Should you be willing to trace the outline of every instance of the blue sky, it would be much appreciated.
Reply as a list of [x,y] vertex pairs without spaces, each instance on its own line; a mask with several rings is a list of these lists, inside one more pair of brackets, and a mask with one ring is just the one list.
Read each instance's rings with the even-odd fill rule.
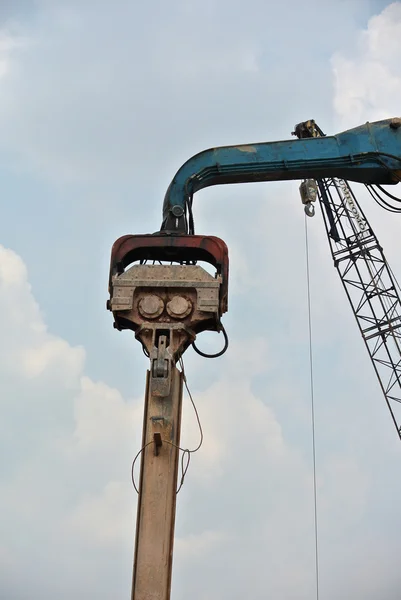
[[[0,224],[0,284],[1,288],[0,397],[2,402],[0,496],[0,596],[11,600],[96,597],[102,600],[129,595],[136,497],[130,486],[130,461],[140,444],[141,416],[146,361],[131,335],[115,331],[106,308],[109,252],[114,239],[124,234],[158,230],[164,193],[177,168],[191,155],[209,146],[288,138],[296,122],[314,117],[327,134],[371,120],[400,115],[401,4],[362,0],[289,2],[192,0],[138,5],[128,2],[38,0],[0,3],[0,156],[3,208]],[[196,232],[221,236],[228,243],[231,257],[230,309],[225,321],[232,345],[227,355],[211,363],[187,351],[187,373],[205,429],[205,446],[193,460],[178,506],[173,598],[221,600],[252,594],[253,598],[310,599],[314,594],[310,411],[303,211],[295,182],[223,187],[201,191],[195,199]],[[399,505],[401,499],[399,443],[332,263],[319,214],[309,222],[314,335],[321,570],[321,598],[398,599]],[[356,188],[395,272],[401,274],[397,216],[382,213]],[[184,411],[183,442],[192,445],[197,431],[189,410]],[[211,349],[217,341],[207,335],[200,343]]]

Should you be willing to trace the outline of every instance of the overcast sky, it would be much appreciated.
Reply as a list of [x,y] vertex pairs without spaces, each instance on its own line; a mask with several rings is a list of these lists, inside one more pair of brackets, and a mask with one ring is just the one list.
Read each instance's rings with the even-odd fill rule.
[[[157,0],[153,3],[97,0],[0,0],[0,164],[2,203],[0,226],[0,600],[108,600],[130,597],[136,498],[130,483],[130,464],[140,445],[146,360],[131,334],[114,330],[106,308],[109,253],[115,238],[127,233],[150,233],[160,228],[163,194],[178,167],[191,155],[210,146],[289,138],[295,124],[313,117],[327,134],[375,120],[400,115],[401,3],[378,0],[313,0],[278,2],[267,0]],[[229,351],[217,361],[206,361],[189,350],[186,355],[186,371],[205,431],[204,447],[194,458],[178,502],[172,599],[176,600],[311,599],[315,597],[313,505],[304,218],[296,182],[210,188],[195,196],[196,232],[221,236],[229,246],[231,265],[229,312],[224,319],[231,340]],[[320,578],[321,600],[400,600],[401,447],[329,253],[320,213],[309,222],[314,343]],[[400,217],[381,211],[354,185],[395,272],[401,278]],[[197,444],[196,423],[186,401],[182,437],[185,447]],[[199,341],[200,347],[216,350],[221,338],[205,334]]]

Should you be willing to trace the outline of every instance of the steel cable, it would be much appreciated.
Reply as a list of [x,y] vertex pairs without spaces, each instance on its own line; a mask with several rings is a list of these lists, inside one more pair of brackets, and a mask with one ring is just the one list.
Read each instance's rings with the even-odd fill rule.
[[307,219],[305,214],[305,244],[306,266],[307,290],[308,318],[309,353],[310,392],[311,396],[311,414],[312,436],[312,450],[313,472],[313,487],[314,509],[314,527],[315,549],[315,565],[316,587],[316,600],[319,600],[319,559],[318,536],[318,521],[317,498],[316,456],[315,425],[314,387],[313,358],[312,318],[311,313],[310,273],[309,260],[309,247],[308,236]]

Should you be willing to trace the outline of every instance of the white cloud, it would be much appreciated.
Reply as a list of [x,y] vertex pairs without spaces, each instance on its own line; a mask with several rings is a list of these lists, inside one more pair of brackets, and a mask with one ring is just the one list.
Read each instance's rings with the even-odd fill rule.
[[[173,80],[180,96],[188,99],[181,108],[182,120],[189,120],[191,97],[200,93],[198,82],[201,78],[213,79],[217,88],[221,90],[221,77],[227,77],[235,85],[235,76],[253,77],[258,68],[251,39],[238,39],[236,45],[224,43],[224,35],[210,22],[209,27],[210,45],[205,47],[197,13],[198,30],[180,31],[180,44],[172,43],[167,24],[154,19],[152,39],[158,38],[158,45],[151,43],[147,33],[136,21],[149,16],[146,6],[140,11],[133,11],[131,6],[119,2],[115,8],[115,28],[109,28],[108,4],[87,2],[69,6],[44,3],[35,29],[25,27],[26,41],[24,48],[20,44],[14,68],[10,71],[6,62],[9,77],[3,87],[0,108],[0,122],[3,129],[3,142],[14,149],[24,165],[55,181],[93,181],[93,177],[129,177],[133,166],[141,161],[144,155],[160,157],[161,139],[174,139],[175,125],[170,112],[177,100],[177,91],[166,84]],[[9,35],[4,42],[5,62],[9,51],[18,42]],[[186,6],[177,7],[177,19],[189,18]],[[165,80],[163,98],[159,92],[160,80]],[[145,51],[148,61],[137,60]],[[199,55],[195,62],[192,57],[194,53]]]
[[[32,541],[41,539],[42,551],[51,556],[50,562],[56,570],[66,558],[61,546],[81,556],[83,566],[112,552],[124,550],[128,566],[131,560],[135,497],[129,481],[129,463],[140,444],[142,400],[126,402],[119,392],[102,382],[94,382],[84,374],[84,354],[82,349],[73,348],[65,341],[47,332],[41,313],[32,295],[23,261],[12,251],[0,247],[0,285],[3,303],[19,308],[16,312],[2,311],[0,317],[10,337],[12,332],[15,363],[14,372],[2,363],[0,367],[11,383],[12,395],[5,388],[4,378],[0,380],[3,411],[7,410],[4,430],[13,431],[12,438],[2,438],[3,450],[9,457],[8,471],[0,478],[0,510],[8,518],[2,537],[2,568],[7,569],[10,577],[22,568],[26,573],[26,585],[34,585],[43,598],[47,597],[46,588],[35,579],[42,568],[23,544],[25,535]],[[184,506],[197,489],[201,497],[217,488],[246,487],[259,470],[265,474],[256,484],[265,490],[266,480],[278,482],[282,473],[290,473],[295,466],[298,471],[297,481],[309,486],[307,470],[297,455],[286,444],[274,413],[252,390],[252,380],[264,371],[267,353],[265,343],[256,337],[240,348],[235,344],[217,382],[201,392],[194,391],[205,434],[204,447],[192,461],[179,505]],[[195,561],[226,549],[229,539],[240,539],[231,527],[233,515],[221,519],[221,527],[207,527],[208,513],[204,511],[196,527],[179,533],[177,545],[177,561],[181,555],[185,581]],[[191,447],[199,437],[191,406],[186,402],[182,439],[183,445]],[[76,579],[74,584],[62,578],[65,592],[83,588],[83,580]],[[275,515],[286,498],[283,490],[270,505]],[[250,502],[258,513],[263,505],[262,496],[258,494]],[[58,594],[60,581],[49,584],[49,594]],[[211,524],[215,524],[220,511],[218,504]],[[245,466],[246,461],[253,465],[249,471]],[[22,445],[19,452],[17,440],[23,440]],[[246,507],[244,503],[241,512],[243,519]],[[103,578],[99,575],[98,584],[102,585]],[[232,482],[227,487],[227,475]],[[129,581],[129,570],[124,575]],[[15,412],[9,410],[11,402]],[[2,353],[5,345],[0,343]]]
[[83,536],[90,540],[91,545],[95,546],[99,543],[107,547],[118,544],[123,545],[127,537],[127,525],[132,523],[134,515],[131,486],[127,483],[109,481],[99,495],[85,495],[79,504],[68,517],[65,524],[68,529],[72,528],[79,536]]
[[[237,361],[234,354],[218,381],[203,392],[196,392],[196,403],[199,408],[201,421],[204,425],[204,444],[198,455],[191,460],[192,467],[188,479],[199,477],[209,483],[223,474],[227,467],[237,461],[240,465],[256,448],[264,454],[268,454],[274,462],[279,461],[286,452],[281,430],[272,410],[251,391],[253,376],[251,370],[247,373],[241,359]],[[191,409],[187,404],[183,426],[183,447],[193,448],[199,437],[197,425]],[[252,440],[247,438],[252,431]]]
[[47,370],[53,370],[59,368],[61,363],[64,371],[70,372],[74,375],[79,371],[83,362],[84,354],[83,349],[73,349],[63,340],[54,338],[40,341],[36,346],[31,346],[24,351],[22,357],[22,366],[27,376],[34,377],[42,374]]
[[11,286],[26,285],[27,270],[25,265],[20,257],[10,250],[5,248],[1,248],[1,263],[0,272],[1,282],[3,286]]
[[[12,397],[3,385],[1,396],[4,411],[12,402],[15,413],[8,411],[4,427],[13,430],[13,437],[3,442],[10,459],[10,472],[2,477],[0,506],[9,523],[29,523],[30,535],[36,537],[43,527],[45,536],[53,530],[61,538],[66,537],[79,548],[82,543],[94,547],[98,541],[106,549],[111,544],[128,544],[133,532],[126,525],[132,521],[133,492],[129,484],[129,462],[139,445],[142,416],[142,400],[126,402],[118,391],[101,382],[94,382],[83,374],[85,354],[82,348],[73,348],[66,341],[48,333],[39,308],[32,295],[24,262],[11,250],[0,248],[0,271],[1,311],[3,336],[0,351],[5,357],[11,346],[14,369],[8,364],[1,363],[2,372],[11,380]],[[187,480],[202,485],[221,477],[224,466],[242,457],[241,445],[250,427],[254,432],[256,445],[263,452],[270,452],[273,462],[284,448],[280,430],[271,411],[250,390],[251,377],[264,369],[258,358],[265,350],[263,342],[250,343],[245,360],[234,346],[230,362],[235,378],[225,373],[220,381],[197,397],[205,432],[205,444],[198,463],[194,462]],[[28,558],[22,546],[12,542],[12,527],[2,538],[3,566],[15,551],[19,564],[24,565]],[[183,427],[183,439],[198,435],[193,416],[187,412]],[[30,444],[29,453],[20,456],[15,447],[16,439],[26,439]],[[206,542],[213,542],[219,533],[201,534]],[[41,519],[40,514],[46,514],[46,523]],[[27,436],[27,427],[35,429]],[[18,416],[23,412],[28,422]],[[180,545],[191,543],[184,538]],[[254,446],[248,443],[248,453]],[[34,402],[39,393],[41,400]]]
[[212,549],[215,550],[222,544],[224,537],[220,532],[204,530],[200,535],[189,535],[184,538],[178,538],[175,543],[174,552],[175,550],[176,560],[196,560],[201,556],[205,557]]
[[[0,451],[5,460],[0,477],[0,505],[3,516],[0,555],[0,596],[9,578],[17,577],[17,571],[23,568],[26,573],[26,582],[33,581],[42,568],[39,557],[32,563],[30,544],[42,544],[45,554],[51,554],[53,542],[59,549],[63,539],[78,549],[94,540],[106,543],[115,539],[124,522],[130,521],[122,515],[122,507],[132,505],[132,495],[129,485],[129,459],[132,452],[130,444],[138,444],[140,421],[136,423],[128,417],[136,411],[119,393],[102,382],[95,383],[83,375],[85,356],[83,348],[74,348],[64,340],[49,333],[28,282],[26,268],[20,257],[10,250],[0,247],[0,315],[2,335],[0,341],[0,403],[2,411],[2,423],[0,427]],[[64,553],[59,551],[59,558],[52,557],[59,569]],[[46,585],[36,592],[46,598]],[[113,483],[113,476],[122,478]]]
[[[289,12],[285,5],[253,0],[246,12],[241,4],[229,2],[177,2],[167,12],[165,2],[159,2],[134,8],[125,2],[116,2],[111,18],[107,2],[54,3],[41,1],[34,27],[25,25],[26,50],[18,53],[18,60],[4,87],[0,104],[1,146],[13,150],[20,166],[58,182],[107,180],[112,181],[117,177],[130,181],[134,169],[136,182],[147,183],[157,165],[161,177],[170,175],[187,154],[217,143],[238,143],[243,135],[264,139],[262,123],[268,136],[290,130],[299,112],[317,104],[318,95],[327,93],[324,86],[319,89],[303,88],[311,72],[323,80],[328,74],[313,46],[318,35],[331,46],[348,33],[350,26],[331,5],[323,9],[317,0],[309,0],[315,19],[314,37],[303,35],[298,23],[305,17],[301,5],[294,4]],[[319,34],[319,24],[329,18],[333,29]],[[360,4],[359,0],[348,0],[347,14],[352,13]],[[267,119],[266,104],[274,103],[273,118]],[[285,63],[287,54],[291,56],[293,71],[290,75]],[[286,35],[282,36],[280,28],[272,24],[284,20]],[[295,93],[297,97],[296,108],[290,97]],[[309,56],[314,58],[313,72]]]
[[20,40],[12,35],[4,31],[0,31],[0,80],[8,74],[10,70],[11,66],[11,55],[13,50],[20,46]]
[[332,61],[335,78],[335,93],[334,106],[341,119],[342,126],[351,127],[364,122],[378,120],[400,115],[399,99],[401,94],[401,79],[399,67],[401,56],[401,2],[394,2],[387,7],[378,15],[371,18],[365,31],[359,33],[354,57],[346,57],[340,53],[336,54]]
[[[68,8],[42,1],[36,21],[24,31],[31,48],[16,48],[12,64],[1,81],[0,121],[2,151],[22,162],[23,167],[62,183],[67,179],[111,181],[104,230],[92,215],[67,208],[85,232],[85,249],[93,243],[92,265],[83,261],[83,242],[68,234],[62,284],[55,293],[51,267],[34,283],[49,307],[48,294],[52,294],[53,322],[86,324],[91,307],[75,297],[86,298],[78,282],[104,289],[93,273],[114,218],[125,224],[129,213],[139,219],[143,204],[148,208],[180,162],[205,145],[287,136],[295,121],[319,114],[331,119],[328,53],[354,31],[348,16],[361,2],[295,4],[289,14],[287,6],[252,0],[250,4],[194,1],[185,3],[132,6],[128,3],[90,2],[70,2]],[[227,355],[211,364],[188,352],[186,362],[189,383],[199,410],[205,435],[204,447],[194,456],[178,502],[177,539],[174,572],[175,598],[220,599],[250,594],[256,600],[272,596],[307,600],[313,595],[313,527],[303,214],[295,185],[227,187],[207,197],[197,215],[198,230],[223,236],[233,248],[229,324],[232,340]],[[135,497],[130,485],[130,461],[140,446],[143,368],[135,358],[138,349],[131,337],[115,343],[101,333],[100,317],[95,315],[85,345],[90,361],[107,365],[107,375],[139,396],[131,400],[102,380],[89,377],[84,350],[50,331],[28,283],[25,264],[14,252],[0,249],[0,351],[1,453],[7,457],[0,481],[0,509],[6,517],[0,525],[0,596],[9,597],[8,589],[17,589],[18,600],[33,596],[63,600],[93,597],[104,600],[130,593]],[[369,363],[351,315],[330,260],[322,224],[317,217],[310,222],[315,330],[316,396],[322,589],[328,600],[340,597],[365,598],[398,587],[399,517],[398,446]],[[190,404],[185,399],[182,444],[192,449],[200,435]],[[44,217],[27,243],[32,243],[32,264],[39,235],[54,245],[54,229]],[[121,175],[129,180],[129,212],[116,197]],[[315,35],[308,36],[300,25],[307,9],[314,13]],[[346,98],[339,102],[355,126],[361,121],[346,111],[364,109]],[[88,195],[98,198],[96,185],[73,195],[83,207]],[[60,308],[61,297],[72,298],[80,314]],[[389,225],[398,257],[398,224]],[[351,64],[347,78],[357,79],[358,67]],[[379,42],[370,42],[377,60]],[[397,76],[393,63],[383,69]],[[310,85],[312,75],[320,84],[317,89]],[[51,204],[67,197],[56,194]],[[71,254],[79,258],[71,267]]]
[[93,446],[102,447],[115,443],[116,437],[128,438],[134,429],[141,425],[141,406],[126,404],[118,390],[111,388],[102,382],[93,382],[87,377],[82,377],[80,393],[75,400],[75,417],[77,425],[74,433],[75,443],[82,449]]
[[39,308],[31,292],[31,287],[27,279],[27,271],[25,265],[19,256],[10,250],[0,246],[0,307],[5,317],[4,331],[8,344],[2,350],[3,357],[11,370],[20,372],[23,376],[34,377],[47,376],[51,378],[54,372],[61,374],[65,381],[76,378],[82,370],[85,354],[82,348],[71,348],[67,342],[48,333]]

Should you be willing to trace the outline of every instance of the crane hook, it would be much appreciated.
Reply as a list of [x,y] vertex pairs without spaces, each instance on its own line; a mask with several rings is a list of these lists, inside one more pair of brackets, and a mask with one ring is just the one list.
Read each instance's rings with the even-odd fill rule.
[[313,217],[315,214],[315,209],[312,203],[308,202],[310,203],[306,203],[304,207],[305,214],[309,217]]

